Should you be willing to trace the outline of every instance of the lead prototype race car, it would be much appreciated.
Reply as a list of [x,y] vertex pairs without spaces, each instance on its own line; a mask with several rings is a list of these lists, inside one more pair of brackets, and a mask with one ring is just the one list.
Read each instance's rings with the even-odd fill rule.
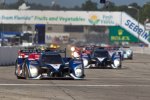
[[[82,79],[85,77],[84,72],[83,62],[82,59],[78,58],[70,58],[66,57],[66,50],[33,50],[26,49],[22,50],[19,50],[18,55],[18,57],[16,61],[15,70],[15,74],[18,79],[22,78],[27,79],[34,79],[51,78],[65,78],[78,79]],[[65,58],[64,56],[63,58],[61,53],[65,54]]]

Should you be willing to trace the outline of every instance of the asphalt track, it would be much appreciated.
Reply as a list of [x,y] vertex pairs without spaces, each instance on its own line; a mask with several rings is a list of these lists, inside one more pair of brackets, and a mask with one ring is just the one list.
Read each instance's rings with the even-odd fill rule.
[[86,78],[83,80],[63,80],[59,79],[53,80],[30,80],[16,79],[15,75],[14,74],[14,66],[0,66],[0,100],[150,100],[150,55],[139,54],[135,54],[133,60],[127,60],[123,61],[123,68],[121,69],[116,70],[110,69],[87,69],[85,70]]

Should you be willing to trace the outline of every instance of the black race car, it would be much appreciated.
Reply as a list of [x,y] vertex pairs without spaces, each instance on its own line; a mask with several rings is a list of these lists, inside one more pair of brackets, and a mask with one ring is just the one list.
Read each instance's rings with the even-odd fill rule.
[[111,51],[111,55],[110,52],[108,50],[100,48],[97,48],[99,49],[95,49],[92,53],[91,56],[90,67],[105,68],[113,68],[114,69],[121,68],[121,57],[119,53],[117,52],[113,52],[113,55]]

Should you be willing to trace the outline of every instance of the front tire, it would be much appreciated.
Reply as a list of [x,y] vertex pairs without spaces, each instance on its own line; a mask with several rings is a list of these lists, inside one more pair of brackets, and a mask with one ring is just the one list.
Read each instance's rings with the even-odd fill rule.
[[15,74],[17,78],[18,79],[22,79],[22,77],[20,76],[18,76],[18,70],[19,70],[21,69],[18,69],[17,65],[18,63],[18,61],[16,61],[15,66]]
[[17,66],[15,66],[15,74],[17,78],[18,79],[22,79],[22,77],[20,75],[19,77],[17,72],[18,70]]
[[131,55],[129,59],[132,60],[133,60],[133,55]]
[[23,70],[24,74],[24,78],[26,79],[29,79],[29,73],[25,62],[24,68],[24,72]]

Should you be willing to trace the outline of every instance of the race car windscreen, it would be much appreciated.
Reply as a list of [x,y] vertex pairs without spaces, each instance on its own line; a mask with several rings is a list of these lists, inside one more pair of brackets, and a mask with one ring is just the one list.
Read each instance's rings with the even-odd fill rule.
[[93,48],[91,47],[86,47],[86,50],[93,50]]
[[55,64],[62,64],[62,59],[60,55],[43,55],[42,58],[42,63]]
[[94,57],[109,57],[109,55],[107,51],[95,51],[94,53]]

